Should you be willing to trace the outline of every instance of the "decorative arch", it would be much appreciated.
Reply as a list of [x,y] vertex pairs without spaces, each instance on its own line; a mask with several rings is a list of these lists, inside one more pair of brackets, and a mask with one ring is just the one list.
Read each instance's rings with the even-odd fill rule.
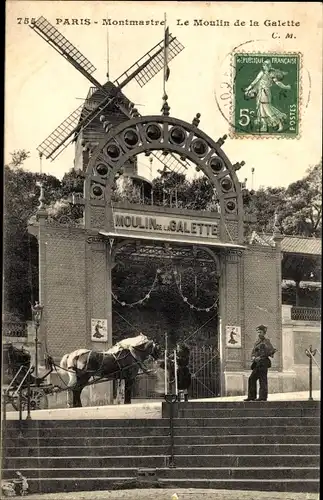
[[106,225],[111,224],[111,188],[116,177],[120,174],[125,163],[132,158],[142,153],[148,154],[153,151],[162,150],[165,154],[176,153],[182,158],[188,159],[196,166],[196,170],[201,171],[206,175],[214,189],[219,203],[221,217],[238,220],[238,231],[241,236],[243,229],[243,206],[241,188],[236,172],[245,162],[237,163],[233,165],[221,148],[227,136],[214,141],[197,127],[200,115],[198,114],[191,124],[179,119],[163,115],[135,117],[110,130],[95,149],[87,166],[84,188],[85,206],[85,223],[87,228],[91,227],[88,207],[92,205],[104,205],[106,210]]

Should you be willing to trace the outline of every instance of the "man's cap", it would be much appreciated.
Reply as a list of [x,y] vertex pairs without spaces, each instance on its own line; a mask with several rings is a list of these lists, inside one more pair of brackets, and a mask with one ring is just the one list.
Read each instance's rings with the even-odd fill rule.
[[262,331],[264,333],[268,332],[267,331],[267,326],[266,326],[262,324],[256,327],[258,328],[255,329]]

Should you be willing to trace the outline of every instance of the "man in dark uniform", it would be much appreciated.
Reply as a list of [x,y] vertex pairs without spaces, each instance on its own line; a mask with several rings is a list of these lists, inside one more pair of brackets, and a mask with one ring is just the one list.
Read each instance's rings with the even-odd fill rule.
[[[274,356],[276,350],[272,345],[269,339],[264,338],[268,328],[264,325],[259,325],[257,328],[258,338],[254,346],[252,353],[252,363],[251,368],[252,372],[248,381],[248,397],[244,401],[266,401],[268,396],[268,378],[267,380],[268,370],[271,366],[271,362],[269,358]],[[259,397],[257,400],[257,380],[259,380]]]

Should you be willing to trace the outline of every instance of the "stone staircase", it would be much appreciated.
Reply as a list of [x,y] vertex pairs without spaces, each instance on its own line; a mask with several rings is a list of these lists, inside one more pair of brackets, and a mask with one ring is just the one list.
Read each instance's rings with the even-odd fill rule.
[[99,490],[123,487],[134,487],[143,481],[159,487],[185,487],[306,492],[319,492],[319,442],[320,406],[318,402],[279,401],[262,403],[224,402],[188,402],[174,405],[174,467],[170,467],[169,405],[163,404],[163,418],[151,419],[42,420],[24,421],[20,431],[18,421],[7,421],[3,442],[3,478],[13,478],[17,469],[28,478],[31,492],[45,493],[49,492]]

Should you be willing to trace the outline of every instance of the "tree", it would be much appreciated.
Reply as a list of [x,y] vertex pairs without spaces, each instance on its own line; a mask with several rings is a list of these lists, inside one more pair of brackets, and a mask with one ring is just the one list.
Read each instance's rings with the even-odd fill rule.
[[282,224],[284,234],[296,234],[311,237],[320,237],[321,233],[322,223],[322,163],[309,168],[306,175],[302,179],[290,184],[286,191],[286,204],[283,211]]
[[60,197],[60,181],[53,176],[28,172],[22,168],[24,162],[29,156],[29,152],[25,150],[17,150],[11,153],[12,160],[4,169],[5,188],[4,205],[4,309],[5,317],[9,315],[17,319],[24,320],[30,317],[30,304],[38,295],[38,248],[36,239],[29,235],[27,228],[29,218],[35,213],[38,205],[39,188],[36,183],[41,179],[45,187],[45,202]]
[[281,187],[274,188],[270,187],[265,188],[261,187],[256,191],[249,191],[244,194],[244,206],[246,214],[254,215],[256,218],[256,222],[250,227],[258,233],[272,233],[274,229],[275,215],[278,214],[278,220],[279,228],[282,232],[283,228],[281,224],[282,220],[280,216],[282,214],[285,201],[285,188]]
[[320,237],[322,224],[322,204],[321,197],[322,175],[322,165],[321,163],[309,168],[306,174],[302,179],[290,184],[287,188],[279,187],[274,187],[260,188],[256,191],[245,191],[244,196],[244,202],[245,212],[256,216],[256,223],[251,227],[259,233],[272,233],[275,224],[283,235],[295,235],[311,237]]

